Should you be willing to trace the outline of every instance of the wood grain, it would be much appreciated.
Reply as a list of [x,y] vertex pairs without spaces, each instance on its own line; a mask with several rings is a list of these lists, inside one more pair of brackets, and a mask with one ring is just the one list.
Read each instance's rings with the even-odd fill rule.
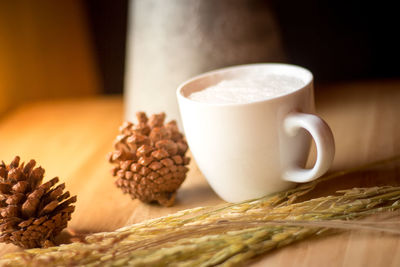
[[[72,193],[78,195],[77,208],[69,225],[74,231],[83,233],[114,230],[122,226],[171,213],[179,210],[198,206],[213,205],[223,203],[209,187],[192,160],[188,177],[179,191],[176,206],[168,208],[144,204],[123,195],[114,185],[105,156],[110,149],[122,117],[123,107],[121,99],[116,97],[48,102],[25,105],[11,113],[0,121],[0,158],[9,161],[17,154],[26,161],[33,158],[46,169],[47,180],[58,175]],[[317,111],[330,125],[335,135],[337,151],[332,171],[346,169],[387,157],[400,153],[400,81],[385,82],[346,83],[329,86],[316,93]],[[366,232],[349,232],[323,238],[312,239],[295,244],[268,254],[254,261],[254,266],[338,266],[400,266],[400,238],[394,235]],[[323,195],[341,188],[390,184],[400,184],[399,166],[392,168],[379,168],[325,183],[318,187],[313,196]],[[14,246],[0,244],[0,255],[18,249]],[[311,163],[315,153],[313,149],[310,158]]]

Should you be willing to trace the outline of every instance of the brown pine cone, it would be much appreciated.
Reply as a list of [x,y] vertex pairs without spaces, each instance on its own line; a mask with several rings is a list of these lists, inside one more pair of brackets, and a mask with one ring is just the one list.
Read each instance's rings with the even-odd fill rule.
[[26,164],[19,164],[20,159],[18,156],[7,166],[3,161],[0,165],[0,242],[11,243],[24,248],[32,248],[52,246],[54,237],[58,234],[67,226],[67,222],[71,219],[71,213],[75,210],[71,203],[76,202],[76,196],[70,197],[69,191],[62,193],[65,187],[64,183],[54,187],[60,180],[56,177],[47,182],[42,184],[42,182],[45,170],[40,167],[34,168],[36,162],[32,160]]
[[115,151],[109,154],[109,161],[116,166],[112,169],[113,175],[117,177],[116,184],[123,192],[131,195],[132,199],[138,199],[144,202],[157,202],[164,206],[170,206],[174,203],[176,192],[186,177],[188,169],[185,165],[189,164],[190,158],[184,156],[188,147],[183,135],[179,131],[175,121],[171,121],[164,125],[165,113],[155,114],[148,119],[144,112],[138,112],[136,115],[139,124],[135,125],[130,122],[125,122],[120,128],[120,135],[118,135],[114,143]]

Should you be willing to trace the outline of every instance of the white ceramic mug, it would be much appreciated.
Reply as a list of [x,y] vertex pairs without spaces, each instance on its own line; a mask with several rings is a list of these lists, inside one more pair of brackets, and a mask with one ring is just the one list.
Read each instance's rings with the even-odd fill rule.
[[[284,64],[253,64],[226,68],[206,73],[191,79],[178,87],[177,94],[180,111],[186,137],[191,151],[197,164],[211,186],[222,199],[229,202],[236,202],[261,197],[270,193],[286,189],[292,186],[294,182],[306,182],[316,179],[326,172],[332,163],[335,149],[333,136],[329,127],[321,118],[314,114],[313,76],[311,72],[301,67]],[[244,78],[250,74],[254,76],[257,73],[292,76],[303,81],[305,85],[300,88],[283,95],[260,101],[242,104],[214,104],[195,101],[188,98],[190,94],[216,84],[223,80]],[[317,157],[314,167],[310,169],[304,169],[309,152],[311,137],[315,140],[317,151]]]

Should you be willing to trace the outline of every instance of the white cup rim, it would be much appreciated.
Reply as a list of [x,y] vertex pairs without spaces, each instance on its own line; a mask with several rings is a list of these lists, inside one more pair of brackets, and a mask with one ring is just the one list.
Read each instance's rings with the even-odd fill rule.
[[[307,69],[303,67],[297,65],[282,63],[255,63],[253,64],[248,64],[232,66],[214,70],[198,75],[186,81],[179,85],[176,92],[178,99],[183,101],[187,101],[194,105],[213,106],[243,106],[255,104],[275,101],[293,94],[305,88],[310,86],[313,82],[313,74]],[[280,69],[284,68],[298,74],[296,77],[300,77],[304,81],[304,85],[296,89],[284,94],[265,99],[261,99],[259,100],[246,103],[210,103],[193,100],[184,95],[184,89],[192,83],[213,75],[228,73],[237,70],[244,69],[267,68],[265,67],[271,68]]]

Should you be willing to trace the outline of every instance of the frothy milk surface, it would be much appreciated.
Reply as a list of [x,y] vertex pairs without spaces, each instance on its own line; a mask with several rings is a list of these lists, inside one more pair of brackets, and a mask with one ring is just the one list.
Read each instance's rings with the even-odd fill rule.
[[206,88],[200,91],[195,92],[189,95],[188,98],[196,101],[217,104],[232,104],[249,103],[272,98],[291,92],[304,86],[305,84],[302,80],[295,77],[283,75],[267,74],[269,75],[259,75],[256,77],[246,77],[238,79],[227,80],[223,80],[217,84]]

